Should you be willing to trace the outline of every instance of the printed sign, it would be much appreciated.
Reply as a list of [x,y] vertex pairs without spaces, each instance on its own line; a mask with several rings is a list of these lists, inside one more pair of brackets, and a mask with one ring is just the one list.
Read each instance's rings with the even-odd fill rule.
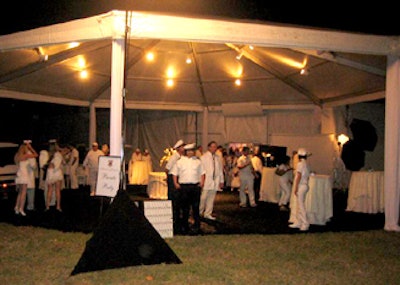
[[121,165],[121,157],[117,156],[99,156],[99,165],[97,181],[96,188],[96,196],[100,196],[115,197],[119,188],[120,181]]

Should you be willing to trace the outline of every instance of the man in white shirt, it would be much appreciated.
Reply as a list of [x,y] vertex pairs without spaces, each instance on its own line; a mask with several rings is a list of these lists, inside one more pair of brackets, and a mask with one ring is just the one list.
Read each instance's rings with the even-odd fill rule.
[[255,201],[257,201],[259,200],[259,196],[261,183],[263,166],[263,163],[259,153],[259,148],[256,148],[252,156],[251,160],[254,171],[254,186],[253,184],[254,189]]
[[208,151],[203,154],[200,158],[205,172],[205,181],[204,186],[201,193],[200,202],[200,215],[204,215],[204,218],[212,220],[216,220],[216,218],[212,215],[215,197],[217,192],[222,190],[224,185],[224,175],[223,168],[220,157],[216,153],[217,148],[217,144],[214,140],[208,143]]
[[87,154],[83,162],[83,166],[86,168],[87,166],[89,170],[89,176],[88,178],[90,186],[90,195],[93,196],[95,195],[95,191],[96,187],[98,170],[99,156],[101,156],[105,154],[98,148],[98,144],[97,142],[93,142],[92,144],[92,148]]
[[184,146],[186,155],[181,157],[172,168],[171,172],[173,176],[174,184],[176,191],[180,192],[179,200],[178,202],[182,210],[182,228],[183,234],[188,234],[190,229],[189,224],[189,215],[191,210],[194,222],[193,224],[192,233],[196,234],[200,233],[200,216],[199,212],[200,196],[200,192],[204,185],[205,177],[205,173],[201,161],[195,155],[195,151],[196,149],[195,144],[189,144]]
[[176,142],[174,146],[173,145],[174,152],[169,158],[165,167],[165,171],[167,176],[168,198],[172,203],[173,217],[173,223],[174,233],[179,233],[181,229],[179,223],[181,214],[181,210],[178,202],[180,193],[177,191],[175,189],[173,178],[171,171],[174,166],[179,159],[183,156],[185,152],[184,148],[185,144],[181,139]]

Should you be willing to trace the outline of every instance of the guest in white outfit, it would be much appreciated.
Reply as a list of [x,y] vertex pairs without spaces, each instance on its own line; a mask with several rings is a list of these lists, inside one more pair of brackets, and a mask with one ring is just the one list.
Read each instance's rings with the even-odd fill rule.
[[63,152],[62,154],[63,149],[60,148],[55,140],[49,140],[49,158],[46,176],[47,191],[46,204],[46,210],[49,210],[51,201],[53,197],[53,193],[55,192],[56,206],[56,211],[62,212],[61,205],[61,191],[64,180],[64,176],[62,168],[63,166]]
[[25,141],[19,148],[14,158],[15,162],[18,167],[15,180],[18,193],[15,204],[14,210],[16,214],[21,214],[22,216],[26,216],[25,209],[27,190],[28,186],[31,187],[33,170],[31,168],[29,159],[38,157],[38,155],[31,145],[29,141]]
[[[32,154],[36,157],[28,158],[29,164],[29,175],[30,179],[28,184],[27,187],[27,207],[26,205],[27,210],[31,211],[35,210],[35,201],[36,181],[38,167],[37,160],[37,152],[35,155],[30,149],[28,153]],[[29,140],[24,141],[30,144],[32,142]]]
[[179,160],[184,156],[185,152],[184,146],[185,146],[184,140],[180,139],[175,144],[173,147],[174,152],[169,158],[165,167],[165,171],[167,176],[168,198],[172,203],[173,217],[173,226],[175,234],[180,232],[182,227],[181,222],[181,209],[179,204],[180,192],[176,191],[173,179],[172,170],[178,160]]
[[88,179],[90,187],[90,195],[94,197],[95,194],[97,179],[99,160],[100,155],[101,156],[105,154],[98,148],[98,143],[93,141],[92,145],[92,149],[88,151],[88,152],[83,162],[83,166],[88,168],[89,172]]
[[[143,154],[142,157],[143,161],[147,162],[146,163],[146,176],[148,177],[149,175],[149,173],[153,171],[152,162],[152,158],[148,149],[145,149]],[[148,183],[148,178],[147,179],[146,179]]]
[[77,149],[73,146],[68,144],[67,148],[69,152],[68,169],[69,167],[69,177],[70,181],[69,185],[71,189],[78,189],[79,187],[78,180],[77,169],[79,165],[79,153]]
[[143,159],[142,155],[141,150],[140,148],[136,148],[134,152],[132,154],[129,162],[128,169],[128,174],[129,182],[130,184],[134,184],[138,182],[136,181],[134,181],[133,172],[135,162],[140,161],[144,160]]
[[281,195],[278,204],[280,210],[283,211],[289,211],[288,204],[290,200],[292,185],[292,180],[293,176],[292,173],[292,169],[290,165],[290,156],[285,156],[285,160],[278,166],[275,173],[279,176],[279,184]]
[[184,145],[186,156],[181,157],[174,166],[171,171],[173,178],[175,187],[175,191],[180,192],[179,203],[182,210],[182,229],[184,234],[189,233],[190,228],[189,225],[189,216],[192,212],[193,223],[192,234],[200,234],[200,215],[199,210],[201,190],[204,186],[205,174],[201,161],[195,155],[195,143],[191,144]]
[[[46,204],[47,198],[47,190],[48,192],[46,180],[47,169],[49,158],[49,154],[48,150],[44,149],[41,149],[39,153],[39,184],[38,188],[44,191],[44,204]],[[54,206],[56,202],[55,195],[52,195],[52,199],[50,202],[49,206]]]
[[217,191],[222,191],[224,184],[224,173],[223,168],[220,157],[216,153],[217,148],[217,144],[214,140],[208,143],[208,151],[203,154],[200,158],[205,172],[205,179],[204,186],[201,193],[200,202],[200,215],[204,215],[204,218],[212,220],[216,220],[216,218],[212,215],[213,211],[214,203]]
[[249,156],[249,147],[244,146],[242,150],[242,155],[238,158],[237,163],[237,167],[239,170],[239,175],[241,183],[239,193],[240,202],[239,207],[247,207],[247,203],[246,188],[249,199],[249,203],[251,207],[256,207],[257,205],[255,201],[254,186],[254,171],[251,160]]
[[105,156],[109,156],[110,154],[110,148],[108,144],[106,143],[104,143],[101,148],[101,150],[104,154]]
[[259,201],[259,196],[261,184],[262,177],[263,163],[261,156],[259,152],[259,147],[255,147],[254,153],[253,154],[251,158],[252,165],[254,170],[254,183],[253,187],[254,189],[255,201]]
[[297,164],[293,185],[294,196],[296,204],[296,212],[294,216],[293,224],[289,225],[289,227],[294,228],[298,228],[302,231],[307,231],[309,228],[309,222],[307,218],[305,206],[305,200],[307,193],[309,189],[309,181],[310,171],[307,162],[308,153],[305,148],[300,148],[297,152],[298,158],[299,160]]

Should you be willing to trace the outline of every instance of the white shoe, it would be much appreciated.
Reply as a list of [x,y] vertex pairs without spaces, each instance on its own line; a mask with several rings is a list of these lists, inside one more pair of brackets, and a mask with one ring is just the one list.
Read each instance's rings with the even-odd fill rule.
[[300,231],[308,231],[309,229],[309,227],[307,226],[301,226],[300,229]]
[[209,215],[203,217],[210,220],[216,220],[216,217]]
[[289,227],[292,228],[300,228],[300,225],[296,224],[290,224]]

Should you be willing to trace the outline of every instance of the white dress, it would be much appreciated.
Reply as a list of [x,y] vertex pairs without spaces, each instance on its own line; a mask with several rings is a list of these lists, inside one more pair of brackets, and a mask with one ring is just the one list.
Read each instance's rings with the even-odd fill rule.
[[57,151],[50,162],[54,165],[54,168],[48,168],[47,170],[46,181],[49,185],[56,182],[61,181],[64,179],[63,169],[62,171],[63,164],[62,166],[63,158],[61,153]]
[[28,159],[25,160],[21,161],[18,162],[18,169],[16,174],[15,183],[18,184],[27,184],[31,181],[29,172],[30,164]]

